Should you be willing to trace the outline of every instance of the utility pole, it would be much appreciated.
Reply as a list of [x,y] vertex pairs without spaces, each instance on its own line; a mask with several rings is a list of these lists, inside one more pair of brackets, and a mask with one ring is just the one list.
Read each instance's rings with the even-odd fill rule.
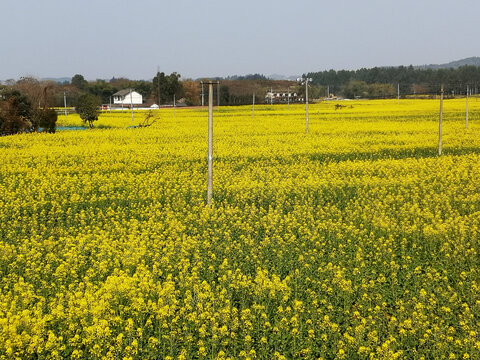
[[308,135],[309,131],[309,119],[308,102],[308,80],[310,79],[306,79],[305,83],[306,87],[306,132]]
[[217,105],[219,108],[220,104],[220,86],[218,81],[217,90]]
[[441,87],[440,104],[439,127],[439,134],[438,151],[438,155],[441,156],[442,154],[442,126],[443,110],[443,106],[444,90],[444,86],[442,83]]
[[175,110],[176,104],[175,93],[173,96],[173,115],[175,118]]
[[[207,205],[210,206],[212,205],[213,189],[213,85],[220,83],[217,81],[207,81],[209,94],[208,101],[209,99],[208,111],[208,161],[207,194]],[[203,87],[203,81],[202,83],[202,89]]]
[[253,93],[252,106],[252,119],[254,118],[254,114],[255,102],[255,93]]
[[330,94],[329,85],[327,85],[327,98],[330,98]]
[[399,104],[400,94],[400,87],[398,82],[397,84],[397,104]]
[[109,100],[109,112],[111,112],[112,102],[111,103],[112,98],[110,95]]
[[212,203],[213,187],[213,82],[209,82],[209,98],[208,121],[208,172],[207,195],[207,203],[210,207]]
[[132,124],[134,120],[133,109],[133,91],[134,90],[130,89],[130,93],[131,107],[131,118]]
[[201,105],[203,108],[204,104],[204,92],[203,81],[201,84]]
[[309,131],[309,120],[308,101],[308,83],[312,81],[312,79],[310,78],[298,78],[297,81],[298,82],[302,84],[302,85],[305,84],[306,88],[305,96],[306,110],[306,132],[308,135]]
[[159,66],[157,66],[157,101],[158,103],[156,104],[160,106],[160,77]]
[[209,98],[208,121],[208,170],[207,191],[207,204],[211,207],[213,188],[213,84],[209,82]]
[[64,91],[64,108],[65,118],[65,122],[67,119],[67,113],[66,98],[66,94]]
[[468,108],[469,92],[469,87],[467,84],[466,100],[466,127],[468,130],[468,120],[469,112]]

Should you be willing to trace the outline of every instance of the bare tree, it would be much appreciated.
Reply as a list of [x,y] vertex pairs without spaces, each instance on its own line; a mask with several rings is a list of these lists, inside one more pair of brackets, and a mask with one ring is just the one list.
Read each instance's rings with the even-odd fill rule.
[[153,125],[158,119],[158,117],[154,114],[152,110],[149,110],[145,115],[144,120],[137,126],[140,127],[147,127]]

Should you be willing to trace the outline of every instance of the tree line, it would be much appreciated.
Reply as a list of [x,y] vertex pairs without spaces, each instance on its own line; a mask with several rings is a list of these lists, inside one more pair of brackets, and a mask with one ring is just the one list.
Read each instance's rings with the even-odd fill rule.
[[34,105],[29,97],[21,93],[19,90],[11,88],[4,88],[0,90],[0,136],[8,135],[25,132],[36,132],[41,131],[54,133],[56,129],[57,114],[55,110],[45,107],[41,108]]
[[[120,90],[133,89],[141,94],[147,103],[172,104],[174,97],[188,105],[201,105],[201,86],[199,80],[181,80],[181,75],[175,72],[168,74],[158,71],[152,80],[132,80],[124,78],[113,78],[109,80],[98,79],[94,81],[88,81],[80,74],[73,75],[70,82],[60,84],[53,81],[41,81],[32,77],[23,77],[16,81],[10,80],[0,87],[0,135],[21,132],[44,131],[55,132],[56,115],[47,109],[53,107],[63,107],[65,97],[68,107],[82,107],[83,103],[96,104],[109,104],[113,95]],[[304,75],[312,79],[309,97],[314,99],[332,95],[339,95],[350,98],[358,97],[365,98],[389,98],[397,96],[397,89],[402,97],[415,94],[435,95],[439,93],[441,84],[445,84],[445,91],[447,95],[465,94],[467,84],[477,95],[480,84],[480,66],[465,65],[458,68],[440,69],[427,69],[410,66],[388,67],[376,67],[368,69],[312,72]],[[251,74],[244,76],[233,76],[225,78],[216,78],[221,81],[221,87],[214,87],[214,99],[222,105],[240,105],[251,104],[254,93],[256,103],[265,103],[265,92],[270,89],[297,92],[300,96],[304,96],[304,87],[292,81],[271,80],[260,74]],[[88,118],[93,120],[96,114],[92,112]]]
[[146,101],[153,101],[160,105],[173,101],[174,94],[179,98],[183,96],[182,85],[180,81],[180,75],[175,72],[167,75],[163,72],[158,72],[155,76],[152,81],[144,80],[132,80],[125,78],[113,78],[108,81],[100,79],[93,81],[88,81],[80,74],[73,75],[70,85],[69,94],[74,105],[79,95],[87,93],[97,96],[102,104],[110,104],[112,95],[121,90],[128,89],[132,89],[140,93]]
[[446,93],[465,94],[467,85],[478,92],[480,85],[480,66],[466,65],[457,68],[439,69],[430,69],[416,68],[412,66],[386,67],[363,68],[358,70],[329,70],[318,72],[311,72],[305,75],[312,79],[312,84],[323,87],[329,87],[331,93],[349,97],[358,96],[372,98],[397,96],[397,84],[400,84],[400,95],[422,94],[433,95],[439,93],[441,83],[445,85]]

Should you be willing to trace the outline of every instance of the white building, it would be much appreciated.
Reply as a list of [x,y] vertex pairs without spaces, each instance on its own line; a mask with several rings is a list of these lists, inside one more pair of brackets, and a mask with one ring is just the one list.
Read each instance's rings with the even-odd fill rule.
[[267,91],[266,95],[265,96],[265,102],[268,103],[276,103],[274,104],[283,103],[293,103],[302,102],[303,98],[299,97],[297,93],[288,89],[286,90],[273,90]]
[[143,103],[143,99],[141,94],[131,89],[125,89],[127,90],[123,90],[116,92],[118,93],[113,94],[113,100],[114,104],[123,105],[140,105]]

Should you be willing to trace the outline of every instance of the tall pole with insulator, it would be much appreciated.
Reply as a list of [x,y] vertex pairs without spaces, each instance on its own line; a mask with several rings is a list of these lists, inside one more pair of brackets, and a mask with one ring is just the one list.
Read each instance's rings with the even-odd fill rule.
[[466,127],[468,130],[468,120],[469,112],[468,108],[469,92],[469,87],[467,84],[466,95]]
[[306,132],[308,135],[309,131],[309,120],[308,101],[308,84],[313,80],[310,78],[298,78],[297,80],[301,85],[305,84],[306,88],[305,96],[306,112]]
[[442,127],[443,111],[443,107],[444,89],[444,85],[442,84],[441,86],[440,103],[439,125],[439,132],[438,151],[438,155],[441,156],[442,154]]
[[[207,205],[210,206],[212,205],[213,191],[213,95],[213,85],[220,83],[217,81],[208,81],[208,110],[208,158],[207,163],[208,167],[207,172]],[[203,88],[203,81],[202,86]]]

